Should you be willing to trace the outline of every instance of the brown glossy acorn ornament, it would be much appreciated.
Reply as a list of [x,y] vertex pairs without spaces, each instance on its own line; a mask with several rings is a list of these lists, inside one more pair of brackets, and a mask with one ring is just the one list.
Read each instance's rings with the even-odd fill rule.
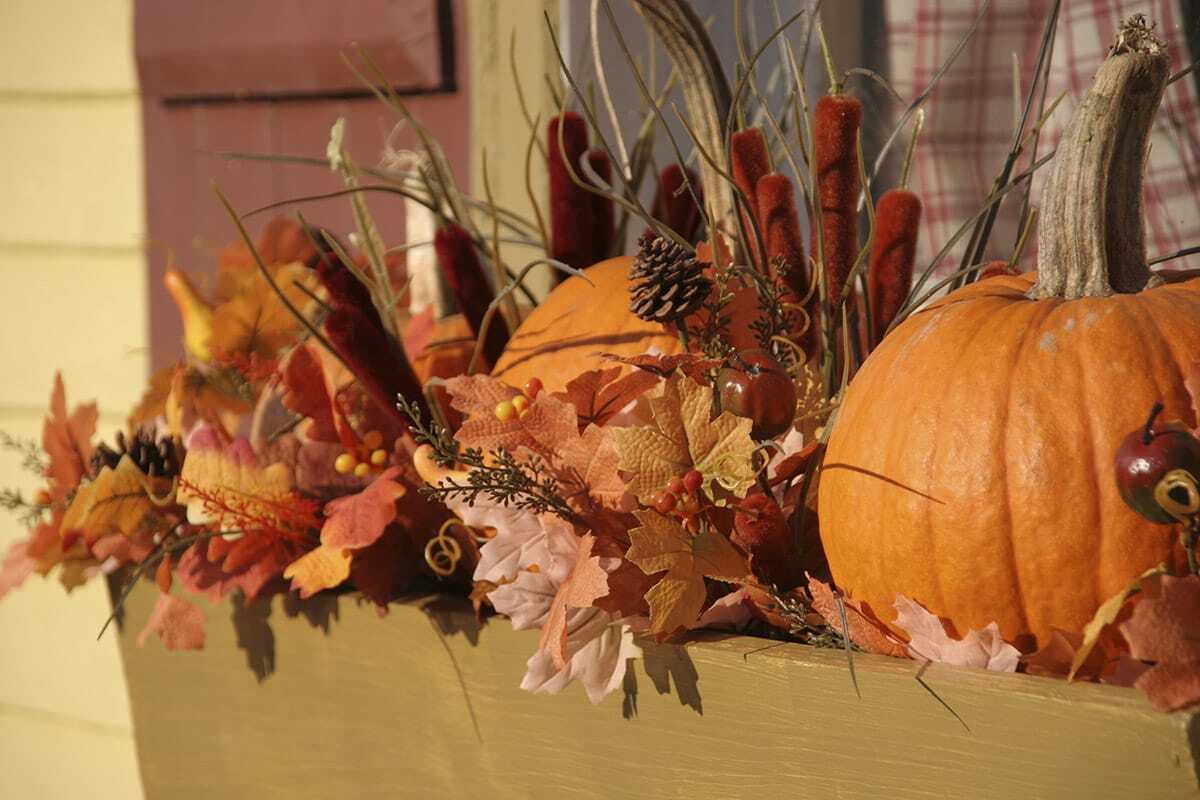
[[735,415],[751,419],[753,423],[751,434],[755,440],[769,439],[786,432],[793,424],[797,402],[796,387],[791,377],[783,366],[766,351],[755,349],[733,354],[719,373],[717,381],[722,409]]
[[1185,427],[1177,423],[1154,424],[1163,409],[1162,403],[1155,403],[1145,424],[1125,437],[1116,453],[1115,464],[1118,487],[1124,501],[1142,516],[1154,522],[1168,524],[1186,520],[1200,512],[1200,493],[1197,489],[1197,478],[1200,474],[1200,441]]

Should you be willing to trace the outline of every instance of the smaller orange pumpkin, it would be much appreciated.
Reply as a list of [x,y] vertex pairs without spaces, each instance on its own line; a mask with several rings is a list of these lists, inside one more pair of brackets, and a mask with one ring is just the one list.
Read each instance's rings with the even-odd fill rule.
[[585,371],[611,365],[602,355],[606,353],[629,357],[642,354],[653,347],[666,354],[680,353],[683,349],[679,339],[659,325],[638,319],[629,309],[630,295],[629,269],[633,258],[618,256],[585,269],[586,280],[574,275],[556,287],[516,330],[491,374],[513,386],[521,386],[534,377],[540,378],[545,388],[551,391],[561,391],[569,381]]

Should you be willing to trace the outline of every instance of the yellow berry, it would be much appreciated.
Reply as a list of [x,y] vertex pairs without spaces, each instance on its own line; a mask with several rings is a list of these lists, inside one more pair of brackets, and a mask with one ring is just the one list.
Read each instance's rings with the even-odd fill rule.
[[505,400],[495,406],[495,416],[501,421],[509,421],[517,414],[517,410],[513,402]]
[[377,430],[372,430],[365,434],[362,441],[363,445],[369,450],[374,450],[379,448],[383,442],[383,435]]
[[334,467],[335,471],[340,474],[346,474],[354,470],[358,462],[353,454],[345,452],[335,458]]
[[519,415],[523,414],[528,409],[529,403],[529,399],[523,395],[519,395],[514,397],[511,402]]
[[39,506],[49,506],[53,500],[50,495],[46,490],[38,490],[34,496],[34,503]]
[[364,477],[370,472],[370,466],[364,462],[359,462],[354,468],[353,472],[356,477]]
[[382,466],[387,460],[388,455],[386,451],[382,449],[375,449],[370,456],[370,463],[375,466]]

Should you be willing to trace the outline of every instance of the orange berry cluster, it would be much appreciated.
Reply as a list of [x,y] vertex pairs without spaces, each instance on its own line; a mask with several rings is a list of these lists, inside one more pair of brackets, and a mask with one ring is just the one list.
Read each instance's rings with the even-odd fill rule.
[[497,419],[503,422],[524,416],[528,411],[530,403],[534,400],[543,388],[543,384],[541,380],[535,377],[529,380],[524,386],[521,394],[501,402],[495,407],[494,412]]
[[359,446],[353,451],[346,451],[337,456],[334,462],[334,470],[340,474],[352,474],[359,478],[364,477],[373,471],[382,471],[388,460],[388,452],[380,446],[383,444],[383,436],[379,431],[375,430],[367,433],[363,438]]
[[677,516],[688,531],[694,534],[699,532],[699,514],[704,498],[701,491],[704,476],[697,470],[693,469],[683,475],[674,477],[669,481],[665,490],[654,498],[653,506],[660,514]]

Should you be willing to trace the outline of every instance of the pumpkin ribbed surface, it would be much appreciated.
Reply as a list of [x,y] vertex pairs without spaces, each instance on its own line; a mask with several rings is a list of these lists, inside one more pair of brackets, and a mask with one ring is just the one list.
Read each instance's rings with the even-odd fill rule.
[[1028,275],[993,278],[964,288],[908,319],[887,337],[865,363],[846,393],[830,438],[820,483],[819,510],[822,538],[836,584],[890,621],[897,593],[918,601],[962,628],[998,623],[1005,639],[1030,647],[1029,633],[1043,643],[1052,628],[1079,632],[1103,602],[1148,568],[1169,560],[1176,530],[1146,522],[1122,502],[1113,474],[1113,457],[1123,434],[1139,426],[1155,400],[1166,403],[1165,417],[1196,423],[1182,374],[1200,355],[1200,279],[1136,293],[1070,300],[1025,298],[1034,280]]
[[513,386],[521,386],[532,377],[539,377],[548,390],[560,391],[568,381],[587,370],[612,365],[599,354],[608,353],[629,357],[642,354],[653,347],[664,353],[682,352],[680,340],[657,324],[638,319],[629,309],[629,269],[633,259],[629,257],[619,257],[599,263],[585,270],[590,283],[574,275],[556,287],[547,297],[519,326],[491,374]]

